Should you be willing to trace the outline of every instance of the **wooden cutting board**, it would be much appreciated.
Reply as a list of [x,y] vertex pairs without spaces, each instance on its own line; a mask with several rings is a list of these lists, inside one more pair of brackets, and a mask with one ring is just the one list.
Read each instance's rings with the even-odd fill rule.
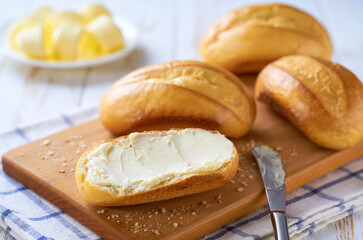
[[[350,149],[337,152],[321,148],[311,142],[287,121],[270,110],[261,103],[257,103],[257,118],[251,131],[242,138],[233,140],[240,155],[240,167],[234,179],[229,183],[217,189],[202,193],[170,200],[136,206],[122,207],[97,207],[89,205],[81,198],[76,186],[74,172],[75,164],[80,154],[98,141],[113,138],[102,126],[99,120],[91,121],[16,148],[3,155],[3,168],[6,173],[45,198],[88,227],[105,239],[157,239],[161,238],[176,239],[194,239],[202,236],[266,204],[266,199],[257,166],[250,152],[250,148],[256,144],[266,144],[278,150],[283,159],[286,171],[286,181],[287,193],[292,191],[363,155],[363,142]],[[242,77],[252,91],[255,77],[251,75]]]

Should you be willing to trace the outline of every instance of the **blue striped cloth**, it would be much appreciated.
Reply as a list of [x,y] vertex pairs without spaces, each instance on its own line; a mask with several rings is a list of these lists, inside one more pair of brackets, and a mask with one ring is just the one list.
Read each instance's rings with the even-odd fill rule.
[[[287,195],[287,209],[289,229],[293,239],[301,239],[333,222],[363,209],[363,157],[291,193]],[[8,231],[13,237],[21,239],[101,239],[96,234],[53,205],[8,176],[0,168],[0,226]],[[62,115],[49,120],[23,127],[17,127],[4,133],[0,134],[0,153],[25,143],[97,117],[97,108],[92,108],[66,115]],[[256,239],[271,236],[273,231],[267,206],[265,206],[205,236],[204,239]]]

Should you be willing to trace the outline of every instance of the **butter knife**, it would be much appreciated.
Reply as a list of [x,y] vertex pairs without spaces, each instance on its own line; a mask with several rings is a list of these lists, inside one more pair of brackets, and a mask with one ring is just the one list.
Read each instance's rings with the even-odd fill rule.
[[271,219],[275,233],[275,239],[280,240],[290,240],[289,236],[287,222],[286,214],[285,185],[285,173],[283,165],[280,157],[278,153],[271,148],[263,145],[257,145],[251,149],[253,154],[257,161],[261,175],[264,185],[270,211]]

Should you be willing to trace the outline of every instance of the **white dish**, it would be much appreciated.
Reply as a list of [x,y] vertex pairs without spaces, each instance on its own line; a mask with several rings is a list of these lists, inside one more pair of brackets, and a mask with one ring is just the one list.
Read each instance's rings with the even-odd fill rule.
[[19,62],[25,64],[38,67],[45,68],[69,69],[72,68],[81,68],[97,66],[105,64],[125,57],[131,53],[135,49],[137,45],[137,35],[138,35],[136,27],[130,22],[124,19],[120,18],[114,18],[115,24],[121,29],[125,42],[125,48],[104,56],[97,58],[89,60],[65,61],[47,61],[35,59],[28,58],[24,55],[15,51],[6,43],[5,38],[6,33],[7,29],[11,22],[9,22],[0,26],[0,54],[5,57]]

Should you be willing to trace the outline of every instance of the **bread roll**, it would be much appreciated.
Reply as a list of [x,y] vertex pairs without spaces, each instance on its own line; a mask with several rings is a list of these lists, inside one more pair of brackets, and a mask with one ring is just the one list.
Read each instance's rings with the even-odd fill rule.
[[270,64],[262,70],[257,79],[255,90],[256,98],[269,104],[277,111],[286,117],[308,137],[315,143],[320,146],[332,149],[342,149],[350,147],[363,140],[363,85],[354,74],[339,64],[309,56],[297,55],[284,57]]
[[200,129],[185,129],[183,130],[157,131],[135,133],[98,144],[81,156],[77,163],[76,172],[76,179],[79,190],[83,198],[90,204],[101,206],[115,206],[132,205],[169,199],[209,190],[220,186],[231,180],[237,171],[239,161],[237,152],[232,142],[217,132],[211,132]]
[[105,128],[116,135],[135,131],[154,130],[176,128],[195,127],[219,131],[228,137],[238,138],[248,132],[252,125],[255,117],[255,108],[254,101],[248,93],[245,86],[236,76],[225,70],[206,63],[194,61],[175,61],[148,66],[135,71],[122,78],[111,87],[103,97],[99,106],[101,120]]
[[280,4],[275,3],[271,4],[255,5],[240,8],[230,12],[218,19],[207,31],[201,42],[200,49],[200,53],[206,62],[212,63],[220,66],[235,73],[257,72],[270,62],[275,60],[283,56],[295,54],[304,54],[319,57],[326,59],[330,59],[332,55],[332,45],[329,37],[326,31],[313,17],[306,13],[293,7]]

